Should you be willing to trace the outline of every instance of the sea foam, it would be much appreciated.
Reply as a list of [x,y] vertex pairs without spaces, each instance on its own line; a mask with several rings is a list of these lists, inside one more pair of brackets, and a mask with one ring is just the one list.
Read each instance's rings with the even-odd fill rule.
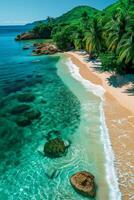
[[106,179],[109,186],[110,192],[109,196],[109,200],[121,200],[121,195],[118,184],[118,181],[116,169],[115,170],[114,163],[115,159],[114,154],[112,149],[110,140],[107,126],[106,125],[104,112],[103,108],[104,100],[104,95],[105,91],[103,87],[98,85],[93,84],[93,83],[88,80],[84,79],[80,74],[79,69],[72,61],[71,59],[67,59],[66,64],[68,67],[72,77],[76,80],[80,82],[87,91],[91,92],[95,95],[99,97],[100,97],[101,101],[99,109],[100,111],[100,121],[101,139],[104,147],[105,157],[106,163],[105,161]]

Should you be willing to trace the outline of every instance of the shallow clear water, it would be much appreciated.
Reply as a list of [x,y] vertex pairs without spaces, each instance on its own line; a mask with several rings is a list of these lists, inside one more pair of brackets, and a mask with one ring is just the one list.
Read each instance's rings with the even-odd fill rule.
[[[81,84],[71,76],[66,63],[66,59],[59,55],[55,56],[31,56],[32,47],[27,51],[23,51],[22,48],[25,44],[32,46],[32,42],[15,42],[14,38],[18,31],[9,31],[0,32],[0,52],[1,56],[0,61],[0,92],[1,96],[0,107],[0,189],[0,199],[5,200],[62,200],[84,200],[85,198],[75,192],[70,185],[69,179],[71,175],[80,170],[87,170],[94,174],[96,178],[97,190],[97,195],[96,200],[106,200],[110,199],[110,191],[106,176],[104,146],[101,139],[100,107],[101,99],[91,92],[87,92]],[[35,101],[26,104],[31,105],[31,109],[39,110],[41,113],[41,118],[32,122],[32,124],[24,128],[18,127],[16,121],[19,115],[12,115],[10,111],[16,106],[21,104],[17,99],[17,95],[24,92],[30,92],[36,96]],[[46,157],[40,152],[47,139],[47,133],[52,130],[56,130],[60,131],[61,137],[70,142],[70,146],[66,155],[60,158],[52,159]]]

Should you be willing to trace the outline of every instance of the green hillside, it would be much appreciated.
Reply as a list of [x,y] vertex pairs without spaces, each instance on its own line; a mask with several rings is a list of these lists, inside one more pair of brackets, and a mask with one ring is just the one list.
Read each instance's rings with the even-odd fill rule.
[[58,23],[68,23],[75,24],[79,22],[80,22],[82,14],[85,12],[87,12],[89,16],[89,17],[93,17],[99,13],[100,13],[100,11],[94,8],[87,6],[80,6],[76,7],[68,12],[57,18],[55,18],[55,22]]
[[120,11],[121,9],[125,11],[125,9],[130,10],[132,10],[134,13],[134,0],[120,0],[115,3],[109,6],[103,10],[103,14],[104,12],[105,16],[110,16],[108,17],[112,16]]
[[38,38],[52,39],[59,49],[64,51],[69,50],[75,49],[79,50],[84,49],[89,53],[89,59],[100,58],[102,63],[102,69],[109,71],[114,71],[118,73],[134,73],[134,18],[134,0],[120,0],[101,11],[88,6],[79,6],[74,8],[68,12],[54,19],[50,17],[47,18],[46,23],[41,23],[35,26],[31,32]]

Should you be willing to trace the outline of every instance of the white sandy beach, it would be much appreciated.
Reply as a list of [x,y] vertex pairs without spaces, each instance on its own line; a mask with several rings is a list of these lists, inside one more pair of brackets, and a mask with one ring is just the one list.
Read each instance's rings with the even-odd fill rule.
[[[107,126],[109,130],[110,137],[115,157],[115,164],[117,171],[119,182],[120,189],[122,193],[122,199],[127,200],[134,199],[134,194],[133,190],[134,186],[134,176],[133,178],[134,172],[134,132],[134,93],[130,94],[128,91],[134,86],[128,82],[119,87],[115,87],[111,84],[110,86],[108,79],[110,80],[111,74],[109,73],[101,73],[97,67],[100,63],[86,62],[87,55],[79,52],[68,52],[64,54],[69,56],[74,64],[79,67],[80,74],[86,79],[91,81],[92,83],[100,85],[105,89],[105,101],[104,108]],[[118,82],[122,81],[123,83],[122,77],[119,78]],[[114,78],[113,80],[112,79],[114,85]]]

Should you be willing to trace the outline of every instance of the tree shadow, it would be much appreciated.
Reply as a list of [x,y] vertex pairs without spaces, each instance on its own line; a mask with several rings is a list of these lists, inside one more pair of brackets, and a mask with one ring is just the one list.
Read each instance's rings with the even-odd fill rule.
[[128,93],[129,96],[134,96],[134,83],[132,86],[124,91],[124,93]]
[[107,79],[109,85],[115,87],[115,88],[119,88],[126,85],[131,84],[131,83],[134,84],[134,74],[119,75],[115,74],[117,75],[114,74],[112,75],[108,78]]
[[87,63],[92,64],[92,66],[90,66],[93,70],[99,72],[99,73],[103,73],[105,71],[102,70],[102,66],[100,60],[95,58],[89,58],[89,55],[85,54],[87,55],[85,55],[83,60]]

